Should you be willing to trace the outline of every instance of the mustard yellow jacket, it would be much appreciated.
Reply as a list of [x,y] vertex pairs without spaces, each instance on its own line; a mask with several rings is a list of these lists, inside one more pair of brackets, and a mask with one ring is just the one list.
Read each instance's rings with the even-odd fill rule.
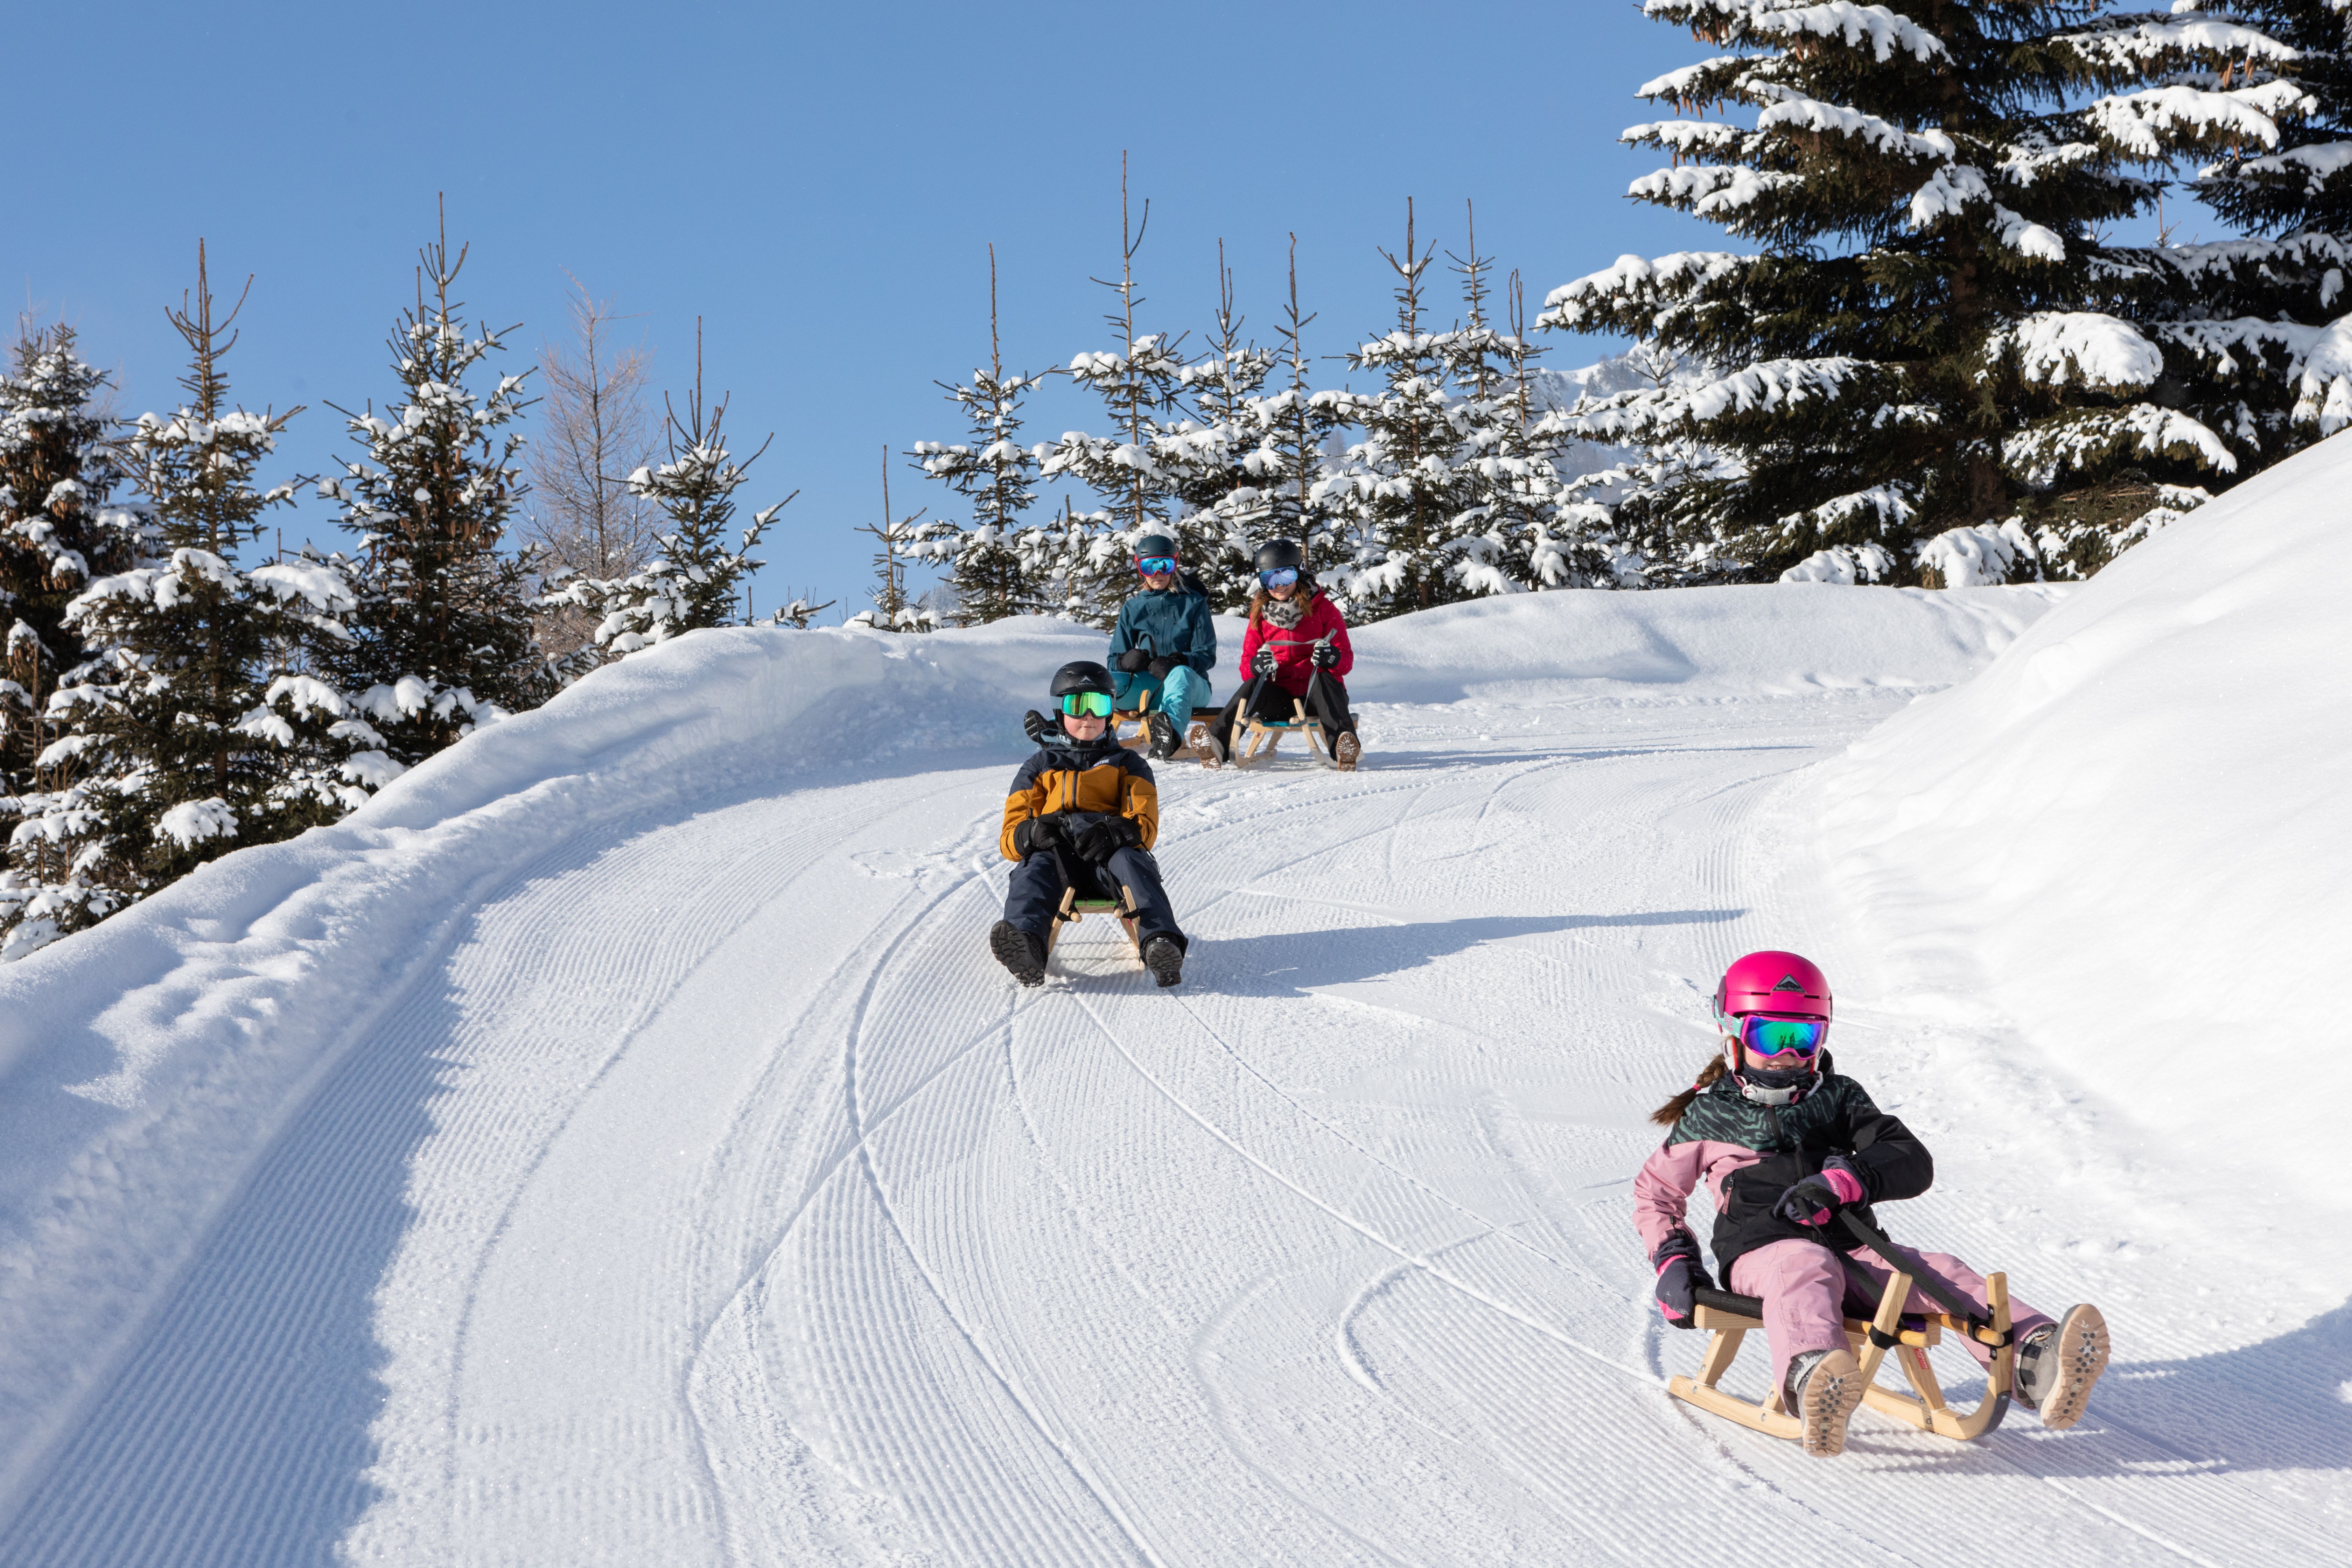
[[1050,730],[1036,752],[1019,769],[1004,805],[1000,847],[1006,859],[1017,861],[1024,858],[1016,844],[1016,830],[1024,823],[1047,815],[1068,812],[1081,816],[1122,816],[1135,822],[1143,849],[1150,849],[1156,841],[1158,813],[1156,784],[1145,759],[1104,736],[1092,742],[1078,742]]

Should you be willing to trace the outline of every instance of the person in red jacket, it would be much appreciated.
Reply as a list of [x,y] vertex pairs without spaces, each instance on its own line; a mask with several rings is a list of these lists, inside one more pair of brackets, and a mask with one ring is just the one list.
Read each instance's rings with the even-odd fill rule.
[[1239,670],[1246,684],[1218,715],[1202,742],[1204,760],[1214,765],[1229,760],[1229,743],[1246,700],[1250,718],[1287,721],[1295,716],[1294,700],[1304,699],[1310,717],[1321,723],[1331,758],[1341,770],[1353,770],[1361,751],[1343,679],[1352,668],[1352,653],[1343,616],[1302,568],[1298,544],[1280,539],[1265,544],[1256,554],[1260,588],[1251,600]]

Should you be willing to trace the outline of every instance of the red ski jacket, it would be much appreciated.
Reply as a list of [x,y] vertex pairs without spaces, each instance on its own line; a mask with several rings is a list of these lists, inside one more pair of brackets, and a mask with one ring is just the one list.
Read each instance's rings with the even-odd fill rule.
[[1247,626],[1241,651],[1240,673],[1244,682],[1252,678],[1254,661],[1260,647],[1272,647],[1278,659],[1274,679],[1285,690],[1301,699],[1307,694],[1313,668],[1311,658],[1313,645],[1328,636],[1339,660],[1327,673],[1343,679],[1352,668],[1352,653],[1343,616],[1318,588],[1299,626],[1284,629],[1254,615]]

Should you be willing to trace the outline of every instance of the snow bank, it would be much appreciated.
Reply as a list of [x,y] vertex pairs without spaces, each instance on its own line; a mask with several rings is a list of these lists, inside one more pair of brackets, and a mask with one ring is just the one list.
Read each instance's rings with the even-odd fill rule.
[[1454,606],[1371,626],[1352,636],[1359,661],[1349,691],[1367,700],[1435,702],[1493,695],[1528,700],[1568,694],[1566,683],[1598,683],[1622,696],[1672,686],[1675,697],[1874,688],[1941,688],[1968,679],[2069,591],[2042,585],[1930,592],[1801,583],[1636,593],[1585,589],[1521,595]]
[[2206,1160],[2248,1160],[2329,1194],[2341,1188],[2341,1138],[2299,1131],[2280,1107],[2329,1081],[2352,972],[2352,847],[2344,805],[2352,772],[2352,668],[2341,644],[2343,584],[2352,580],[2352,536],[2344,499],[2352,484],[2352,447],[2339,437],[2260,477],[2125,555],[2023,635],[1982,677],[1906,710],[1822,771],[1822,785],[1840,874],[1920,985],[1954,1008],[1997,1005],[2053,1067],[2146,1130],[2185,1171]]

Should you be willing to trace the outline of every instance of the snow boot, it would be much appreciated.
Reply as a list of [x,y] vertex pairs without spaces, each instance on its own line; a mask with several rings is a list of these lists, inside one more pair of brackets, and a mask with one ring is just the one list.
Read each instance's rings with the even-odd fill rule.
[[1160,934],[1145,942],[1140,952],[1141,960],[1160,988],[1171,987],[1180,984],[1185,953],[1184,945],[1180,940],[1166,934]]
[[1172,720],[1163,711],[1155,710],[1147,716],[1147,724],[1150,739],[1149,755],[1152,760],[1166,761],[1173,755],[1180,744]]
[[1864,1387],[1856,1358],[1845,1349],[1801,1352],[1792,1360],[1788,1375],[1785,1397],[1789,1410],[1801,1423],[1804,1452],[1814,1457],[1833,1457],[1843,1452],[1848,1421],[1864,1396]]
[[1034,935],[1006,920],[1001,920],[992,928],[989,940],[992,952],[1023,986],[1037,986],[1045,977],[1046,957],[1044,944]]
[[1205,769],[1217,769],[1231,760],[1228,747],[1221,727],[1213,725],[1204,726],[1195,723],[1192,738],[1194,748]]
[[1340,732],[1333,747],[1333,761],[1338,771],[1355,771],[1360,755],[1360,742],[1353,730]]
[[2018,1345],[2014,1382],[2016,1398],[2037,1412],[2045,1428],[2062,1430],[2074,1426],[2083,1414],[2089,1393],[2100,1376],[2110,1356],[2110,1341],[2104,1317],[2095,1305],[2079,1304],[2070,1309],[2058,1323],[2040,1328]]

